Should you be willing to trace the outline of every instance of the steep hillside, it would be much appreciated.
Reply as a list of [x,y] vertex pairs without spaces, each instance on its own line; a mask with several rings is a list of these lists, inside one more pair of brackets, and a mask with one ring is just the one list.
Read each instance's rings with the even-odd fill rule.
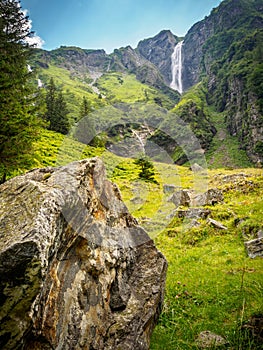
[[[58,49],[50,51],[36,50],[34,57],[31,63],[32,67],[38,70],[38,76],[45,83],[48,77],[51,77],[54,73],[50,70],[56,67],[64,71],[60,71],[64,78],[66,74],[71,79],[71,83],[66,79],[59,79],[59,74],[54,74],[58,81],[61,80],[61,84],[67,89],[68,85],[74,85],[89,93],[93,94],[93,96],[88,95],[87,97],[92,100],[101,93],[98,89],[98,79],[104,74],[109,74],[115,72],[119,72],[126,75],[131,74],[135,75],[138,81],[153,88],[162,95],[168,95],[164,98],[170,101],[169,109],[173,107],[175,103],[179,101],[179,94],[167,86],[163,76],[156,66],[144,57],[136,50],[128,46],[124,48],[116,49],[113,53],[108,56],[104,50],[87,50],[76,47],[65,47],[63,46]],[[94,106],[96,107],[98,101],[94,101]],[[125,88],[129,89],[128,84]],[[134,102],[138,99],[135,97]],[[103,96],[107,99],[107,95]],[[97,105],[101,106],[101,102]]]
[[183,79],[184,91],[195,84],[200,80],[202,73],[209,73],[211,66],[215,60],[221,59],[224,55],[228,55],[231,45],[240,40],[244,40],[246,36],[252,33],[257,29],[262,29],[263,22],[262,17],[262,2],[259,0],[225,0],[216,8],[212,11],[210,15],[201,21],[193,25],[184,38],[183,53]]
[[[52,51],[36,50],[33,58],[30,63],[32,68],[36,73],[39,84],[44,88],[52,77],[56,84],[62,89],[68,106],[72,122],[78,120],[80,107],[83,97],[86,97],[90,103],[93,110],[118,102],[127,102],[131,103],[136,102],[151,103],[171,109],[179,99],[179,94],[166,86],[161,75],[156,68],[152,64],[141,57],[137,59],[136,52],[132,49],[126,48],[115,50],[112,56],[108,56],[103,50],[85,50],[74,47],[63,47]],[[134,59],[134,66],[132,63]]]
[[188,88],[203,79],[208,90],[207,97],[208,102],[213,105],[220,111],[226,111],[225,121],[229,134],[237,137],[241,148],[245,150],[252,161],[262,163],[263,159],[263,134],[262,103],[263,97],[262,93],[263,69],[262,63],[263,57],[263,8],[262,1],[254,0],[227,0],[222,2],[220,6],[212,11],[209,17],[195,24],[185,36],[183,48],[183,72],[182,76],[184,89]]

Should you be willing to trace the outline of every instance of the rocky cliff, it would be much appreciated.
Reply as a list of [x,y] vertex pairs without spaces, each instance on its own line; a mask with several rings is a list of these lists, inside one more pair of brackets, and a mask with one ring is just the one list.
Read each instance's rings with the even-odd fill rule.
[[96,50],[83,49],[76,47],[71,47],[61,46],[61,48],[50,51],[38,50],[41,56],[45,58],[47,63],[54,63],[59,66],[68,69],[69,71],[81,73],[86,73],[90,71],[99,71],[101,72],[106,71],[110,63],[110,59],[104,50],[100,49]]
[[208,92],[206,98],[209,103],[215,106],[221,112],[225,112],[226,116],[225,121],[230,134],[237,137],[240,144],[240,148],[245,149],[250,158],[254,162],[263,163],[263,121],[262,117],[263,105],[262,85],[263,77],[262,61],[263,57],[262,47],[263,43],[263,6],[261,0],[225,0],[203,20],[197,23],[190,29],[185,37],[182,54],[183,58],[183,88],[186,90],[197,83],[203,80]]
[[102,162],[96,158],[76,162],[64,167],[33,170],[25,175],[14,178],[1,186],[0,227],[0,273],[1,277],[0,294],[1,312],[0,349],[26,349],[30,350],[55,349],[148,349],[150,336],[159,315],[163,298],[166,269],[166,259],[156,249],[152,241],[129,213],[122,201],[117,187],[106,179]]
[[259,5],[260,1],[256,0],[225,0],[216,8],[212,10],[211,14],[192,26],[185,36],[182,55],[183,57],[183,86],[185,90],[199,82],[203,73],[209,74],[215,61],[222,59],[233,43],[243,38],[249,33],[258,28],[262,28],[262,20],[261,15],[263,7]]
[[166,84],[169,86],[172,80],[172,73],[171,68],[172,64],[171,59],[172,54],[176,45],[179,41],[179,38],[177,37],[168,30],[163,30],[158,34],[154,37],[140,41],[137,47],[137,51],[145,58],[156,66],[163,77]]

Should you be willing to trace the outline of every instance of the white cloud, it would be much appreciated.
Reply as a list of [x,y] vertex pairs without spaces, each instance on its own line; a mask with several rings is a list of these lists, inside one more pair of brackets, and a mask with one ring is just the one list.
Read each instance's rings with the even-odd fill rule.
[[44,44],[45,43],[43,39],[40,37],[34,34],[34,36],[27,38],[26,41],[28,44],[33,45],[38,48],[42,48],[42,47]]
[[[42,48],[43,44],[44,46],[45,41],[40,37],[34,33],[32,37],[30,37],[26,38],[26,42],[31,45],[33,45],[38,48]],[[27,26],[28,31],[31,31],[32,29],[32,20],[28,19]],[[22,10],[22,11],[25,17],[26,16],[28,15],[28,10],[26,9]]]

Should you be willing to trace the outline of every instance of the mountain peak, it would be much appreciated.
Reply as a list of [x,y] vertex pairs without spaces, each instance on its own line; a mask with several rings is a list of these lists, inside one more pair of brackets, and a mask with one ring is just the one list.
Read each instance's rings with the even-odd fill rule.
[[171,71],[171,56],[173,52],[175,47],[179,40],[179,38],[173,34],[170,30],[163,30],[155,36],[151,38],[145,39],[139,42],[137,49],[140,54],[145,58],[158,67],[159,70],[163,76],[167,85],[169,85],[172,80]]

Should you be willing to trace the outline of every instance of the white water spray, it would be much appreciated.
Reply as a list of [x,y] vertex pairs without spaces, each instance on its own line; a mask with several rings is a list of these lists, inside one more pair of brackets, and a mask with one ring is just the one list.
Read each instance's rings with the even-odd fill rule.
[[180,93],[184,92],[183,91],[182,84],[182,49],[183,41],[180,41],[175,47],[174,51],[171,57],[172,65],[172,81],[170,85],[171,88],[178,91]]
[[144,155],[145,153],[145,148],[144,143],[142,139],[138,133],[133,129],[132,131],[135,136],[138,140],[140,145],[141,151]]
[[44,85],[41,80],[42,79],[37,79],[38,87],[39,88],[43,88],[44,86]]

